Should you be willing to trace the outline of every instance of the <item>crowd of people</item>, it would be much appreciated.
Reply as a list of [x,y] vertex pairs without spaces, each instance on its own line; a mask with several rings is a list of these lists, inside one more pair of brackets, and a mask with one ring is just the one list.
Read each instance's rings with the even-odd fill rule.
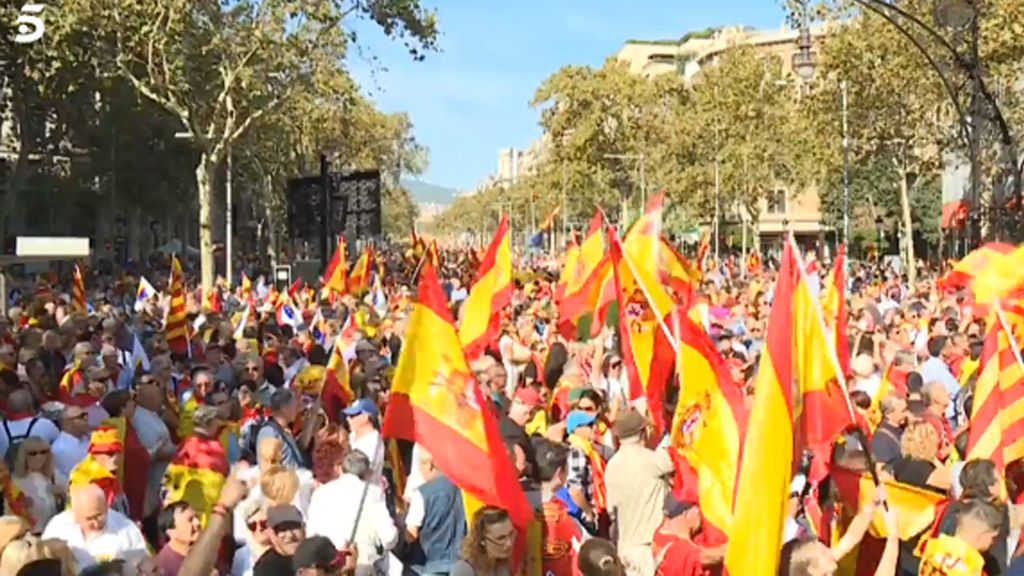
[[[172,351],[165,323],[171,284],[159,294],[143,294],[136,279],[85,273],[86,294],[76,294],[73,280],[41,279],[26,287],[0,324],[0,447],[5,517],[0,517],[0,576],[39,574],[255,575],[402,574],[503,575],[530,571],[522,557],[523,537],[501,506],[464,506],[464,495],[421,444],[381,437],[381,421],[389,406],[391,378],[402,354],[415,288],[414,272],[398,256],[386,259],[369,293],[327,296],[314,287],[219,282],[214,297],[186,294],[188,350]],[[1024,518],[1017,506],[1024,485],[1014,466],[981,459],[964,462],[985,327],[959,294],[942,292],[933,273],[913,287],[898,273],[860,264],[849,271],[850,371],[847,386],[858,424],[837,441],[826,475],[811,474],[809,461],[793,479],[779,572],[788,575],[1024,574],[1016,555]],[[616,329],[590,330],[596,336],[567,338],[554,306],[559,270],[538,268],[518,276],[500,337],[470,365],[538,520],[538,575],[720,575],[730,541],[703,521],[695,474],[687,474],[668,435],[658,434],[646,402],[632,398]],[[775,272],[770,262],[753,268],[730,259],[708,269],[699,288],[704,325],[736,386],[751,400],[764,342]],[[455,319],[475,273],[465,253],[448,252],[439,274]],[[850,507],[839,471],[872,480],[873,494]],[[930,511],[921,522],[895,493],[922,497]],[[345,383],[340,403],[323,397],[329,374]],[[672,421],[676,393],[668,386],[663,416]],[[295,316],[282,315],[280,302],[287,300]]]

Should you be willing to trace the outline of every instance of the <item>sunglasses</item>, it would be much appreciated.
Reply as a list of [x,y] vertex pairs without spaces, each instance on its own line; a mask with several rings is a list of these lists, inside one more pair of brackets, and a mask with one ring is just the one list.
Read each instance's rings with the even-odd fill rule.
[[267,520],[259,520],[257,521],[249,521],[247,524],[248,529],[252,532],[257,532],[265,530],[267,527]]

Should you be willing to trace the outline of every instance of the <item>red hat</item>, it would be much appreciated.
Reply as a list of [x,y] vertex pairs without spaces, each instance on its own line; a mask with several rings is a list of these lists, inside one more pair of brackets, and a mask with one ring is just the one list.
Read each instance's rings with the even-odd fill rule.
[[531,408],[538,406],[541,402],[540,395],[536,388],[532,386],[520,388],[516,393],[514,399],[520,403]]

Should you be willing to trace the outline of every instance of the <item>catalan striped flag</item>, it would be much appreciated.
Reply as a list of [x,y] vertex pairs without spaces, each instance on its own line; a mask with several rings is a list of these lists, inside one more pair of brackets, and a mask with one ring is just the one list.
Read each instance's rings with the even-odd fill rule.
[[364,294],[370,289],[370,282],[375,260],[373,251],[371,246],[367,245],[365,250],[355,264],[348,278],[348,292],[358,297]]
[[488,249],[477,271],[476,277],[463,306],[465,311],[459,329],[459,336],[465,355],[470,358],[476,358],[500,334],[502,314],[512,301],[512,255],[508,216],[506,215],[502,220]]
[[796,434],[794,423],[797,399],[793,384],[795,376],[793,350],[794,332],[792,320],[792,311],[798,275],[796,258],[791,246],[787,242],[783,255],[780,272],[776,283],[765,345],[762,352],[737,484],[729,546],[726,553],[725,566],[730,574],[749,576],[774,576],[778,571],[789,486],[793,475]]
[[187,353],[190,348],[189,343],[185,296],[184,275],[181,265],[177,257],[172,256],[170,281],[169,282],[171,297],[165,324],[166,340],[171,351],[182,354]]
[[442,290],[432,263],[425,262],[420,273],[418,300],[409,320],[405,349],[401,355],[394,376],[390,403],[383,425],[383,436],[414,441],[430,453],[441,472],[473,500],[506,509],[523,538],[516,540],[523,543],[534,513],[518,481],[518,476],[500,434],[497,420],[467,364]]
[[743,391],[733,378],[708,334],[688,317],[682,307],[678,307],[672,315],[671,324],[679,348],[675,364],[679,379],[680,391],[671,427],[671,443],[697,473],[697,491],[701,512],[706,523],[703,529],[707,537],[715,534],[720,541],[729,533],[732,523],[735,490],[740,456],[746,432],[747,412]]
[[347,293],[348,283],[348,272],[347,249],[345,238],[340,236],[337,247],[326,268],[322,280],[323,289],[325,297],[330,293],[342,294],[343,295]]
[[967,459],[985,458],[993,460],[1001,470],[1009,463],[1024,457],[1024,371],[1013,338],[1000,318],[1000,314],[995,314],[991,322],[983,344],[978,377],[976,382],[968,443]]
[[[658,331],[667,330],[665,320],[675,307],[672,299],[652,272],[650,265],[645,266],[639,262],[656,262],[656,254],[628,253],[613,232],[611,240],[611,260],[613,264],[617,297],[619,304],[619,330],[624,363],[629,382],[629,399],[645,397],[650,412],[660,432],[665,429],[663,406],[664,387],[674,355],[674,350],[667,340],[658,338]],[[658,236],[654,237],[654,245],[658,245]]]
[[73,276],[72,301],[72,311],[84,313],[88,311],[88,307],[83,275],[79,265],[75,265]]

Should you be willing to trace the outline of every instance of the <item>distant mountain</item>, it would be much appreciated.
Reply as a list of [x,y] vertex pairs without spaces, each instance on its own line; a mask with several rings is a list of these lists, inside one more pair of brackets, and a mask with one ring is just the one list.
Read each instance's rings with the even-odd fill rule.
[[458,192],[454,189],[436,185],[417,180],[409,179],[403,179],[402,184],[410,193],[414,200],[418,203],[425,203],[438,204],[447,206],[453,203]]

